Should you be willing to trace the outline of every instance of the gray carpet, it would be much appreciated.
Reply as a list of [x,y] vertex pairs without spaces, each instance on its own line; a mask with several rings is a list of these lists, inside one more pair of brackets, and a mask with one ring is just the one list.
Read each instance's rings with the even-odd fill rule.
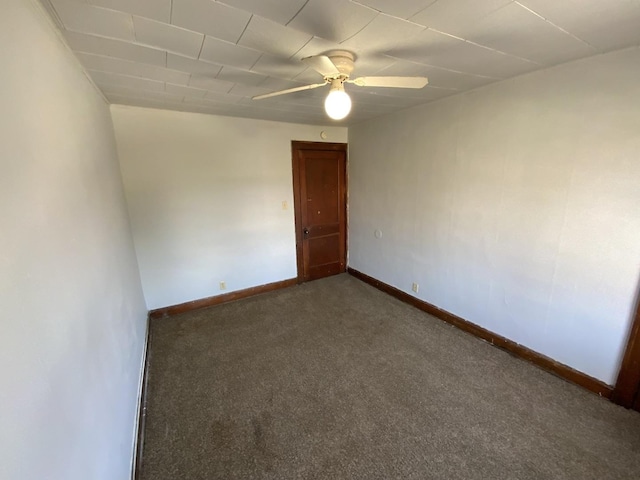
[[145,480],[191,479],[640,479],[640,414],[616,406],[427,315],[345,274],[243,300],[178,316],[151,321],[147,415],[141,477]]

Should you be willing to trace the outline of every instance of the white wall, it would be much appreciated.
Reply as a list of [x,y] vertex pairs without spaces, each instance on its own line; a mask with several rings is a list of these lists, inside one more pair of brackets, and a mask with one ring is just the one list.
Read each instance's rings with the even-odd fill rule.
[[[420,284],[418,297],[608,383],[614,384],[630,324],[632,304],[637,289],[640,261],[640,50],[632,49],[599,56],[512,79],[419,108],[358,125],[349,129],[350,155],[350,266],[410,293],[412,281]],[[374,237],[375,228],[383,231],[381,240]]]
[[40,6],[33,0],[3,2],[0,29],[0,299],[0,478],[30,480],[56,479],[73,480],[101,479],[110,480],[130,478],[139,382],[146,321],[146,314],[125,205],[109,109],[81,71],[79,64],[59,39]]
[[[112,112],[121,166],[145,297],[149,310],[295,277],[296,267],[291,152],[291,140],[320,141],[320,131],[326,131],[330,142],[347,142],[347,129],[342,127],[321,127],[113,105]],[[227,290],[221,291],[219,287],[220,280],[226,282]],[[287,201],[287,210],[282,209],[282,201]]]

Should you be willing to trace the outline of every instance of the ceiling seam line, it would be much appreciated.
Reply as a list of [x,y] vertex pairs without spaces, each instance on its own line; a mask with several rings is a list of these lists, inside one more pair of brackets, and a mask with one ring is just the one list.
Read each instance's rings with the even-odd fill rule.
[[203,37],[201,45],[196,60],[200,60],[200,58],[204,45],[207,35],[203,34]]
[[[111,56],[100,53],[87,52],[81,51],[74,52],[83,55],[87,55],[91,57],[97,57],[114,60],[117,62],[122,62],[128,64],[136,65],[140,65],[140,68],[165,69],[174,72],[179,73],[183,73],[191,75],[191,73],[181,70],[173,68],[168,67],[165,62],[165,66],[161,66],[157,65],[129,59],[125,58]],[[101,71],[100,69],[95,71]],[[117,71],[112,73],[118,73]],[[164,52],[165,54],[168,52]]]
[[61,17],[56,8],[51,1],[52,0],[46,0],[46,2],[50,7],[54,15],[54,23],[56,23],[60,26],[66,30],[67,30],[66,27],[62,21]]
[[568,35],[586,45],[590,48],[596,51],[600,51],[595,46],[586,41],[561,27],[540,14],[526,6],[516,0],[514,3],[533,14],[562,32]]
[[239,42],[245,33],[254,15],[252,13],[243,30],[235,43],[237,45],[239,45]]
[[[457,70],[418,61],[405,59],[386,54],[388,55],[385,55],[397,61],[403,61],[414,64],[429,67],[454,73],[483,78],[494,80],[503,80],[508,77],[495,77],[467,72]],[[392,67],[393,65],[388,66],[380,70],[381,73],[388,68]]]
[[256,60],[251,66],[248,71],[248,72],[255,73],[260,73],[258,72],[252,71],[255,66],[260,60],[264,54],[264,51]]
[[357,1],[358,0],[349,0],[349,2],[360,6],[370,10],[372,10],[379,14],[383,13],[382,11],[369,5],[367,5]]
[[[426,10],[430,8],[434,5],[438,3],[439,0],[435,0],[435,1],[423,8],[416,12],[412,14],[409,18],[413,18]],[[426,28],[430,28],[429,27],[425,25]]]
[[57,38],[62,44],[66,52],[71,54],[80,70],[82,74],[87,80],[92,87],[108,106],[111,103],[94,80],[88,70],[77,57],[75,51],[68,43],[64,35],[63,30],[69,31],[62,22],[57,11],[51,2],[46,2],[51,8],[54,13],[56,18],[52,18],[45,5],[37,1],[33,1],[32,3],[40,15],[42,15],[47,24],[51,26]]
[[543,64],[527,58],[512,54],[490,47],[465,39],[465,42],[484,49],[503,55],[521,60],[540,66],[544,66]]
[[294,53],[289,57],[287,58],[292,59],[304,48],[315,38],[321,38],[314,35],[312,35],[310,39],[303,45]]
[[118,76],[130,78],[145,80],[158,83],[166,83],[163,81],[147,77],[126,74],[103,70],[95,69],[91,69],[87,68],[87,72],[105,73],[109,75],[113,75]]
[[[363,7],[374,11],[380,15],[411,24],[417,26],[424,28],[428,28],[428,26],[412,21],[407,18],[403,18],[377,9],[368,5],[362,3],[356,0],[349,0],[350,2]],[[418,13],[412,15],[410,18],[414,16]],[[424,9],[429,8],[428,6]]]
[[285,23],[285,26],[288,26],[300,13],[306,6],[309,2],[311,0],[306,0],[305,2],[300,8],[294,15],[292,18]]
[[470,40],[445,32],[436,29],[431,27],[427,27],[428,30],[462,41],[481,48],[501,54],[507,56],[515,58],[529,62],[537,65],[544,66],[539,63],[529,59],[512,54],[480,44]]
[[426,27],[433,32],[439,33],[440,35],[444,35],[448,37],[455,38],[456,40],[460,40],[471,45],[475,45],[477,47],[483,48],[492,52],[495,52],[508,57],[512,57],[527,62],[542,66],[542,64],[530,59],[518,56],[511,53],[504,52],[495,48],[488,47],[479,43],[477,43],[472,40],[468,40],[465,38],[459,37],[446,32],[441,31],[431,27]]
[[[189,79],[187,81],[187,85],[184,87],[189,88],[190,88],[191,80],[193,75],[191,72],[189,75]],[[165,91],[166,89],[167,84],[165,82]]]
[[375,16],[366,24],[360,29],[348,38],[341,40],[343,41],[338,42],[340,45],[354,37],[361,32],[375,20],[381,14],[379,13]]

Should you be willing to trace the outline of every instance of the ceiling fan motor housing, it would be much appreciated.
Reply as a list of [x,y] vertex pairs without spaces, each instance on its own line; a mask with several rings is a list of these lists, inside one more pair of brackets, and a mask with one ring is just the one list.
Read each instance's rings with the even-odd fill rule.
[[335,51],[330,51],[325,54],[332,62],[341,74],[340,77],[344,77],[344,79],[348,79],[354,68],[355,55],[351,52],[339,50],[333,50]]

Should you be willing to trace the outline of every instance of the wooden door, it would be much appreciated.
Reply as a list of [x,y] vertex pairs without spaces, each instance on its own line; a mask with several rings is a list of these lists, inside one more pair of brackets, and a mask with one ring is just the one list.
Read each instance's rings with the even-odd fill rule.
[[337,144],[293,141],[292,152],[298,275],[299,281],[306,281],[346,272],[346,144]]
[[639,292],[636,308],[635,319],[630,334],[622,364],[612,396],[612,400],[620,405],[640,411],[640,294]]

